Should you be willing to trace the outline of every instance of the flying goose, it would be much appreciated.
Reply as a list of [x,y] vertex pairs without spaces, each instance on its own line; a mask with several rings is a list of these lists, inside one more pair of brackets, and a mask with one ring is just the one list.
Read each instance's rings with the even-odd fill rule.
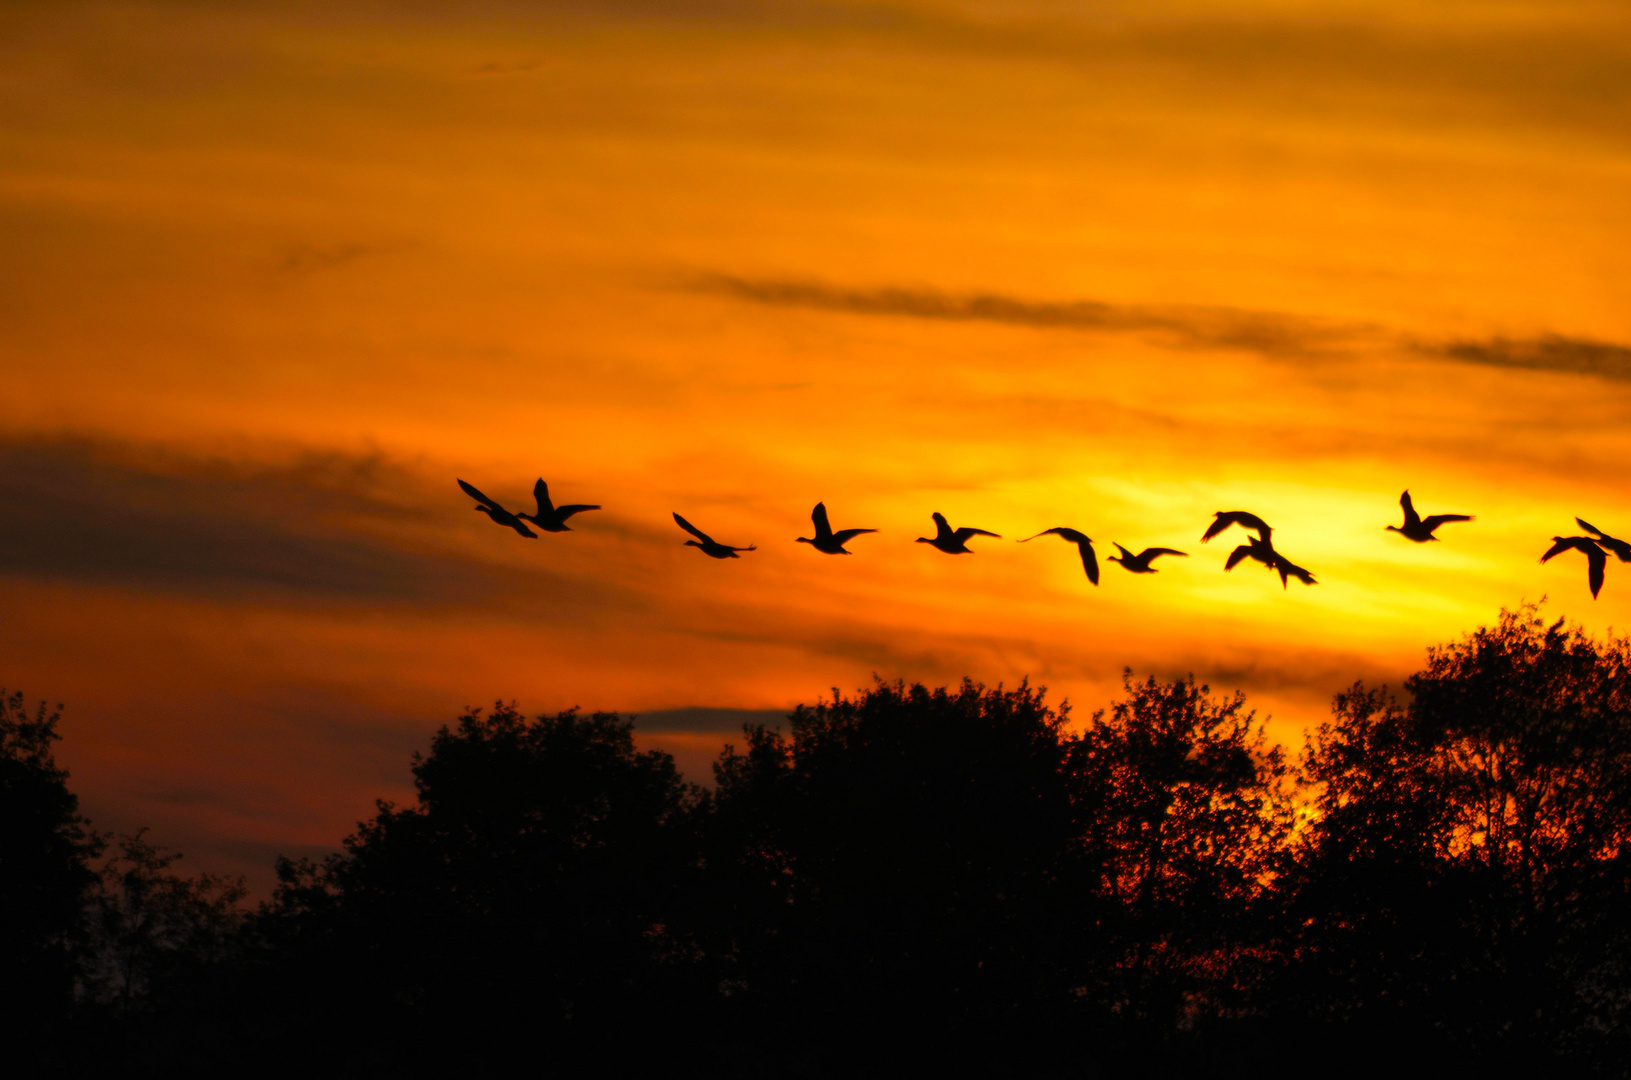
[[1113,544],[1121,553],[1121,557],[1109,556],[1109,561],[1120,563],[1129,572],[1141,574],[1159,572],[1149,565],[1156,558],[1163,555],[1170,555],[1188,557],[1186,553],[1174,549],[1160,548],[1146,548],[1136,556],[1118,543]]
[[528,538],[537,538],[537,534],[528,529],[521,519],[522,515],[513,514],[469,483],[458,478],[458,485],[471,497],[476,500],[478,505],[473,508],[476,512],[483,512],[497,524],[513,529],[522,536]]
[[1593,534],[1596,543],[1600,546],[1611,551],[1623,562],[1631,562],[1631,543],[1616,538],[1604,533],[1577,516],[1576,521],[1587,532]]
[[855,536],[879,531],[875,529],[856,528],[834,532],[831,528],[824,503],[818,501],[811,514],[816,534],[814,538],[797,537],[795,541],[809,544],[817,550],[827,554],[852,554],[845,549],[843,545]]
[[550,532],[571,531],[565,521],[579,512],[600,509],[599,505],[574,504],[556,507],[551,502],[546,482],[541,477],[535,482],[534,493],[537,504],[536,514],[517,513],[516,517],[530,521],[540,529]]
[[1230,525],[1239,525],[1244,528],[1257,531],[1264,542],[1269,542],[1273,529],[1257,515],[1244,511],[1215,512],[1215,518],[1200,540],[1204,543],[1224,532]]
[[672,516],[678,525],[697,539],[684,541],[684,546],[696,546],[705,554],[715,559],[738,558],[738,552],[756,550],[756,544],[745,547],[732,547],[718,543],[690,523],[675,511]]
[[1577,537],[1553,537],[1554,543],[1539,559],[1543,564],[1555,556],[1569,549],[1575,549],[1584,553],[1588,561],[1588,583],[1595,600],[1603,583],[1606,560],[1606,553],[1592,538],[1575,536]]
[[1455,514],[1446,514],[1434,515],[1424,518],[1419,518],[1407,489],[1401,495],[1400,504],[1404,512],[1404,522],[1403,527],[1389,525],[1385,528],[1390,531],[1394,531],[1417,543],[1439,539],[1433,533],[1441,524],[1474,520],[1471,515]]
[[1044,535],[1056,535],[1076,545],[1079,551],[1084,570],[1089,581],[1095,585],[1099,583],[1099,568],[1091,538],[1076,530],[1064,527],[1057,527],[1046,530],[1019,542],[1027,542]]
[[931,515],[937,526],[937,535],[933,538],[918,537],[915,542],[927,543],[948,554],[972,553],[966,546],[967,540],[974,536],[987,536],[1000,539],[999,534],[971,527],[963,527],[953,531],[942,514],[935,512]]

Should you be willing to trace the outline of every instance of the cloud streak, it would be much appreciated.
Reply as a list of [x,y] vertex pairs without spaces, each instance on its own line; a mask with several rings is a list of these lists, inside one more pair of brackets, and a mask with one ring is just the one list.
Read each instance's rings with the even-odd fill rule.
[[797,279],[758,279],[719,274],[699,274],[686,279],[687,288],[770,307],[800,308],[840,313],[944,321],[979,321],[1034,328],[1142,334],[1161,344],[1180,349],[1238,349],[1277,359],[1336,359],[1366,348],[1392,348],[1417,356],[1488,367],[1581,374],[1631,383],[1631,346],[1551,334],[1535,337],[1421,341],[1368,324],[1322,320],[1274,312],[1203,306],[1117,304],[1095,300],[1043,301],[985,292],[958,294],[906,287],[850,288]]
[[1513,339],[1498,337],[1484,340],[1456,341],[1429,347],[1429,351],[1450,359],[1484,366],[1575,373],[1619,381],[1631,381],[1631,347],[1611,343],[1553,335],[1546,335],[1535,339]]
[[904,287],[848,288],[790,279],[756,279],[714,274],[691,277],[690,288],[768,306],[805,308],[845,313],[949,321],[982,321],[1047,329],[1148,333],[1178,348],[1237,348],[1274,356],[1306,356],[1345,350],[1369,332],[1367,328],[1273,313],[1218,307],[1131,305],[1092,301],[1038,301],[991,293],[952,294]]

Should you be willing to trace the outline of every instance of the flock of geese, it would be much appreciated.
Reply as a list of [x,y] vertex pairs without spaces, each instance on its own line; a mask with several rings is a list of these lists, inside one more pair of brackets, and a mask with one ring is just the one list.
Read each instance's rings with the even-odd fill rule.
[[[1251,560],[1278,574],[1284,589],[1292,577],[1307,585],[1318,584],[1311,572],[1289,560],[1272,545],[1273,528],[1252,512],[1218,511],[1199,541],[1205,544],[1234,525],[1257,534],[1233,549],[1223,567],[1228,572],[1244,561]],[[461,478],[457,483],[477,504],[473,509],[526,538],[538,537],[529,525],[546,532],[571,531],[566,521],[580,512],[602,509],[599,505],[577,504],[554,506],[546,483],[541,477],[534,485],[535,513],[511,512]],[[1568,550],[1580,551],[1587,560],[1588,581],[1594,600],[1602,587],[1608,551],[1622,562],[1631,562],[1631,543],[1608,535],[1582,519],[1574,519],[1589,536],[1553,536],[1553,544],[1540,558],[1541,564]],[[1436,530],[1444,524],[1474,520],[1470,514],[1439,514],[1420,517],[1407,490],[1400,497],[1404,523],[1385,527],[1416,543],[1437,541]],[[845,545],[858,536],[879,531],[871,528],[832,529],[824,503],[817,503],[811,514],[815,537],[796,537],[796,541],[828,555],[849,555]],[[1000,534],[968,526],[953,529],[941,513],[933,512],[936,536],[916,539],[947,554],[973,553],[966,543],[975,536],[1000,539]],[[1062,526],[1043,530],[1019,543],[1054,534],[1077,547],[1087,579],[1096,586],[1100,581],[1100,568],[1092,539],[1078,530]],[[737,547],[718,542],[676,512],[672,515],[677,525],[694,538],[683,542],[716,559],[738,558],[741,552],[756,551],[756,545]],[[1118,553],[1107,558],[1133,574],[1157,573],[1153,560],[1163,556],[1189,557],[1186,552],[1166,547],[1149,547],[1136,554],[1115,542]]]

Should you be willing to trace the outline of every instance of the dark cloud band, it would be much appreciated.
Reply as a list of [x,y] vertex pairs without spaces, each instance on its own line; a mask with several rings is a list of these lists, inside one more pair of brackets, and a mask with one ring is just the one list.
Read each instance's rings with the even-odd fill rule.
[[949,321],[985,321],[1019,326],[1142,334],[1175,348],[1241,349],[1276,358],[1330,358],[1378,345],[1429,358],[1493,367],[1582,374],[1631,382],[1631,346],[1553,335],[1530,339],[1493,338],[1484,340],[1418,341],[1365,324],[1324,321],[1279,313],[1193,306],[1122,305],[1098,301],[1037,301],[990,293],[954,294],[900,287],[848,288],[792,279],[758,279],[705,273],[686,278],[686,287],[767,306],[802,308],[845,313]]
[[221,597],[242,593],[275,594],[291,599],[430,607],[477,607],[506,611],[567,603],[612,601],[605,588],[537,569],[477,561],[434,539],[435,517],[422,509],[430,500],[411,497],[421,486],[406,471],[374,458],[311,454],[281,465],[190,459],[118,444],[76,440],[0,442],[0,498],[8,508],[7,528],[0,530],[0,575],[95,582]]

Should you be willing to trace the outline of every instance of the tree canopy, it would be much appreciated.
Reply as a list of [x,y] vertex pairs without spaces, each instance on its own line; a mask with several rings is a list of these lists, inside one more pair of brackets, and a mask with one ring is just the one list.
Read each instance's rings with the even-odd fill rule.
[[633,719],[571,710],[529,719],[511,704],[467,711],[412,762],[414,801],[384,804],[326,861],[282,861],[277,896],[246,916],[232,882],[176,877],[169,857],[139,835],[122,839],[99,877],[94,860],[104,841],[88,830],[50,753],[57,717],[9,698],[0,719],[0,796],[7,804],[3,883],[8,955],[23,958],[106,1064],[298,1064],[293,1046],[354,1070],[496,1067],[522,1053],[545,1076],[648,1071],[715,1076],[965,1074],[1084,1076],[1140,1068],[1261,1069],[1265,1039],[1312,1062],[1431,1062],[1626,1075],[1631,1024],[1631,643],[1595,638],[1526,606],[1430,653],[1400,688],[1350,686],[1291,761],[1239,695],[1218,696],[1192,679],[1125,678],[1121,698],[1079,723],[1039,687],[883,683],[795,708],[781,727],[752,726],[716,760],[711,791],[685,783],[668,754],[638,748]]

